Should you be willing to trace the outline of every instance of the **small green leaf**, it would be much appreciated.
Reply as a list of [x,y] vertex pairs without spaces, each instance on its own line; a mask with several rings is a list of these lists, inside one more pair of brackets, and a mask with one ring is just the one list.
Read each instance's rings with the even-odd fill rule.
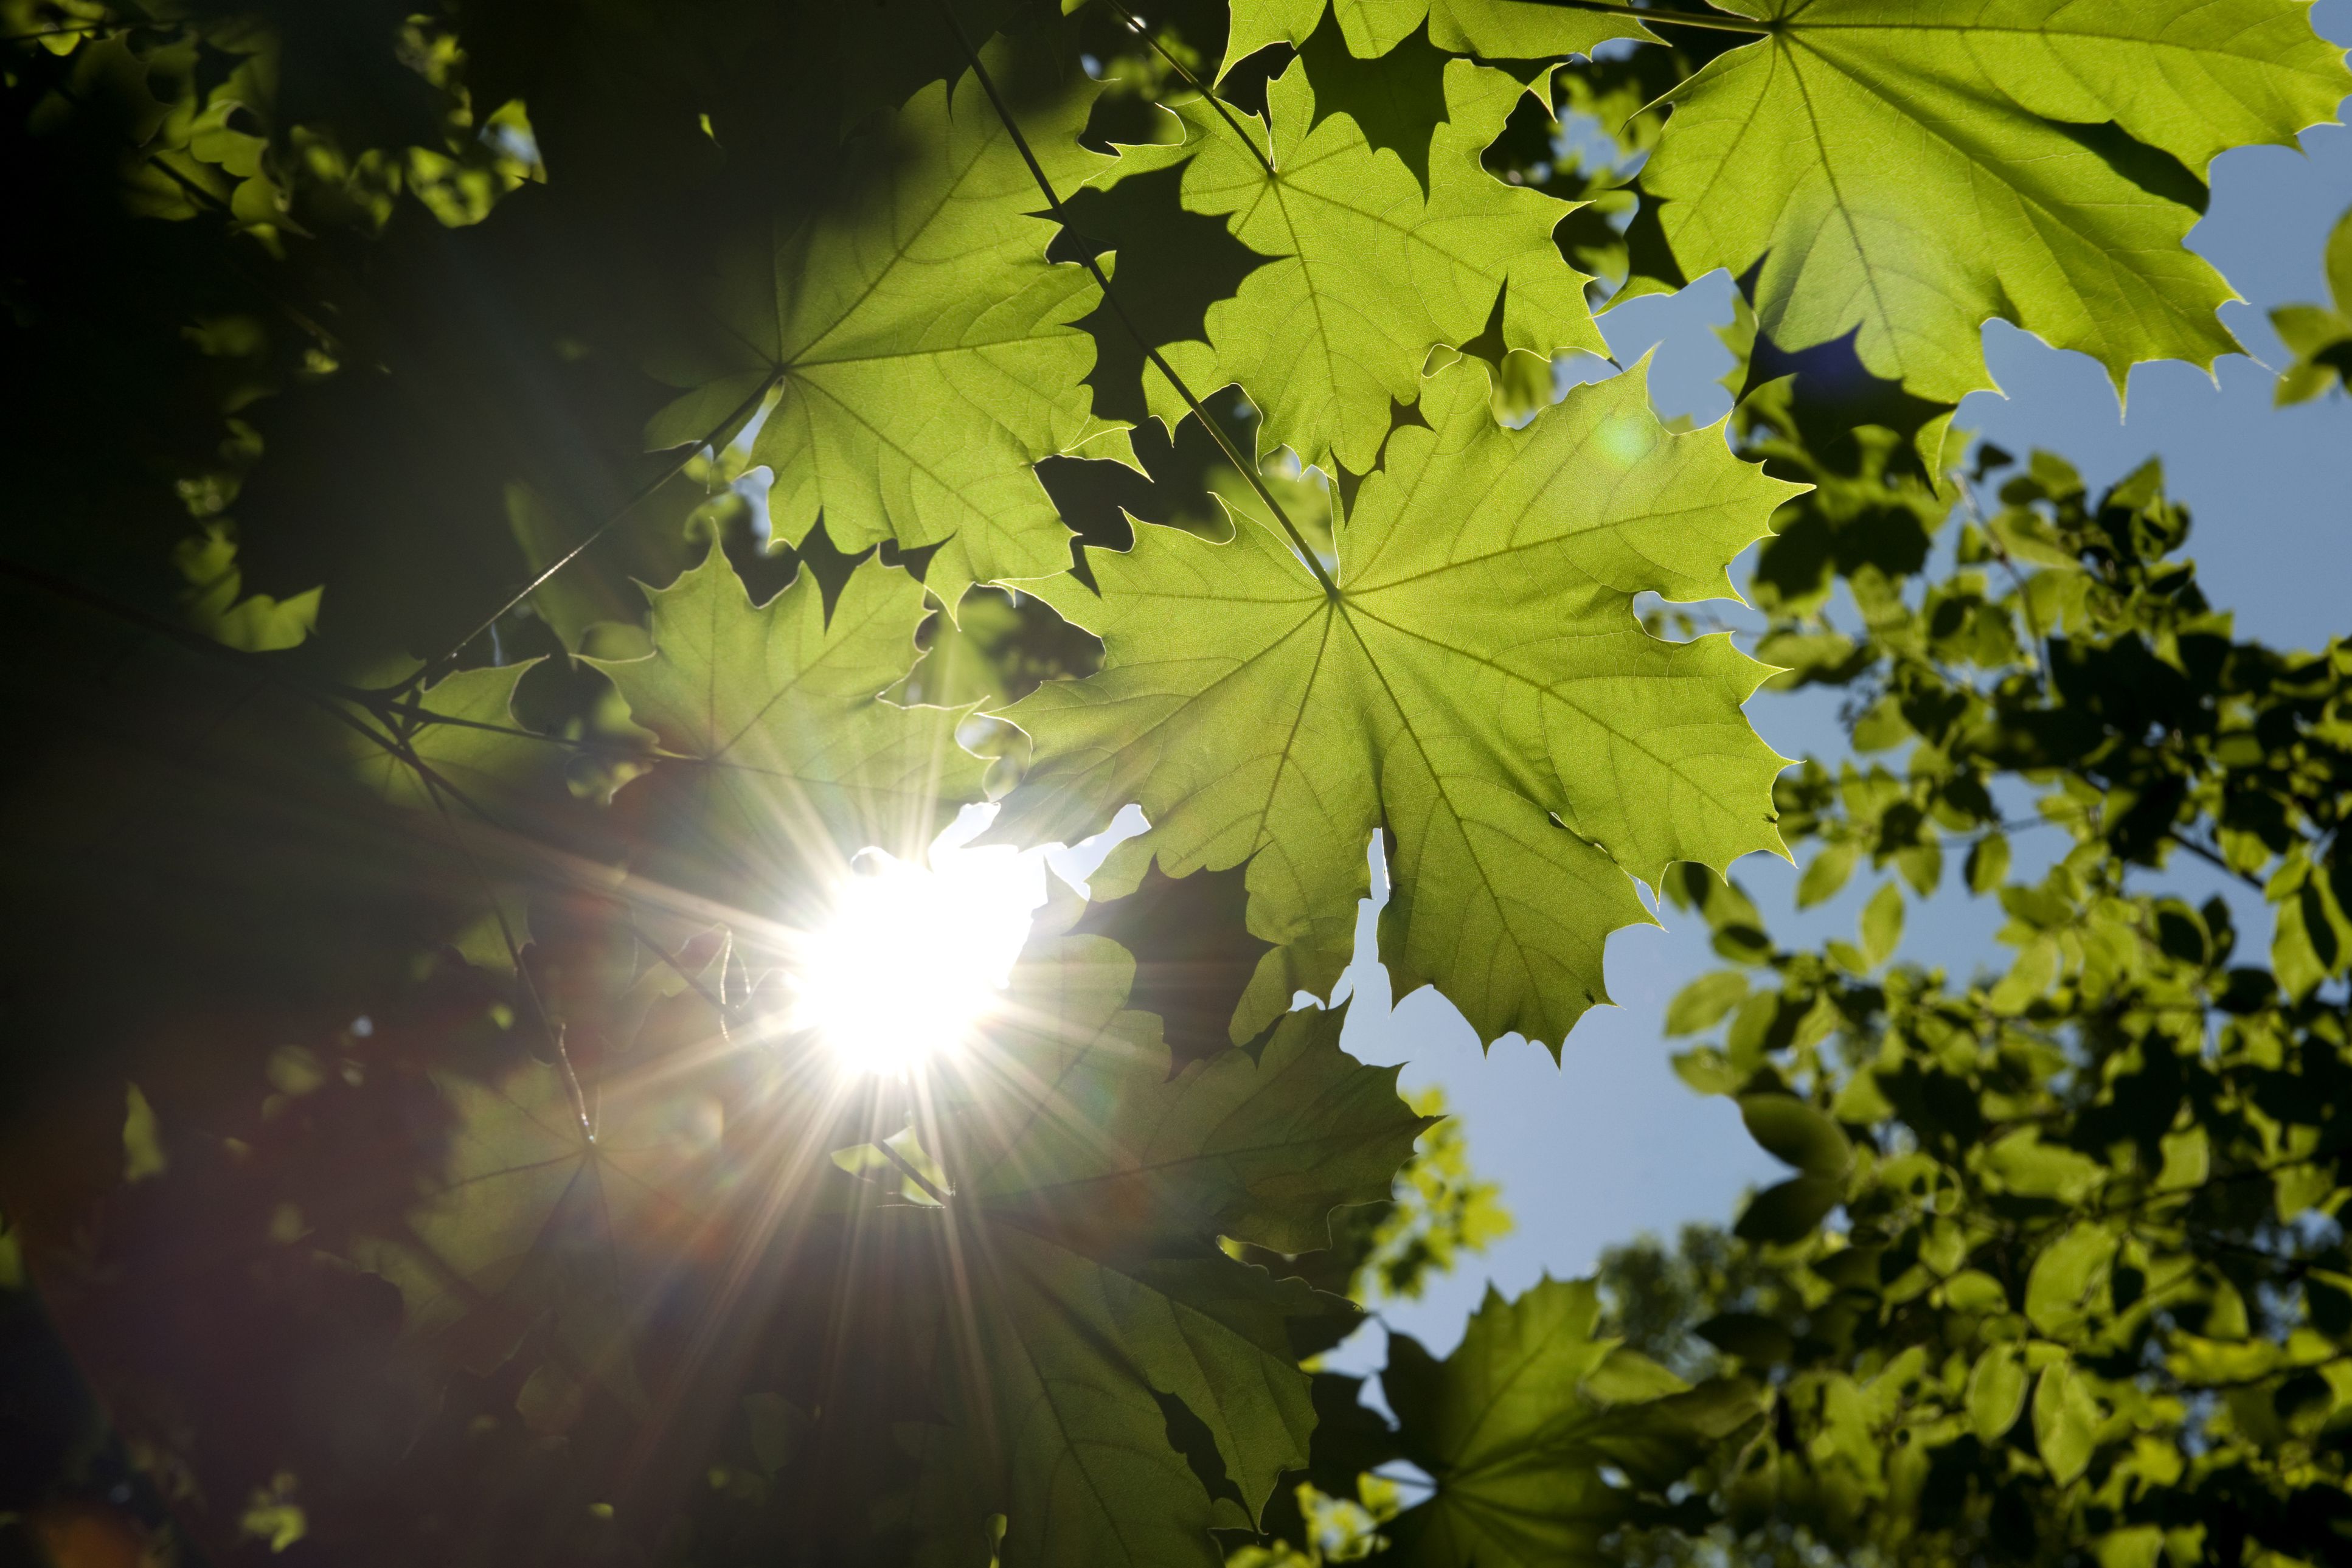
[[2347,209],[2333,229],[2325,250],[2326,273],[2333,301],[2332,306],[2288,305],[2273,310],[2270,318],[2283,342],[2298,358],[2278,378],[2275,400],[2280,406],[2304,402],[2352,382],[2352,209]]
[[1965,865],[1968,884],[1972,894],[1981,895],[1998,889],[2006,879],[2011,862],[2011,847],[2005,835],[1993,833],[1986,836],[1971,847]]
[[1843,1177],[1853,1165],[1853,1150],[1843,1131],[1832,1119],[1805,1101],[1789,1093],[1759,1093],[1741,1096],[1738,1101],[1746,1126],[1758,1143],[1779,1159],[1810,1175],[1835,1180]]
[[1743,1239],[1770,1244],[1785,1244],[1800,1240],[1811,1233],[1843,1197],[1843,1181],[1811,1174],[1799,1176],[1755,1194],[1734,1226],[1734,1234]]
[[1968,1268],[1956,1273],[1940,1287],[1944,1301],[1954,1311],[1974,1314],[1988,1314],[2004,1310],[2008,1305],[2008,1296],[2000,1282],[1980,1269]]
[[1883,885],[1867,903],[1859,919],[1861,950],[1868,966],[1874,969],[1885,963],[1898,947],[1905,925],[1906,903],[1899,885],[1890,882]]
[[2052,1362],[2040,1374],[2032,1397],[2032,1424],[2038,1449],[2056,1485],[2070,1485],[2088,1466],[2103,1412],[2082,1374],[2067,1359]]
[[1800,909],[1811,908],[1834,897],[1849,880],[1859,856],[1859,844],[1850,840],[1841,840],[1825,845],[1810,864],[1800,881],[1797,895],[1797,904]]
[[1701,1047],[1693,1050],[1678,1053],[1671,1058],[1671,1064],[1677,1076],[1697,1092],[1709,1095],[1729,1095],[1735,1093],[1747,1076],[1737,1069],[1722,1051],[1711,1047]]
[[2085,1302],[2105,1281],[2119,1244],[2116,1236],[2099,1223],[2080,1220],[2044,1250],[2028,1276],[2025,1306],[2026,1315],[2042,1332],[2054,1339],[2063,1339],[2081,1326]]
[[1997,1442],[2014,1426],[2025,1405],[2029,1379],[2021,1346],[2013,1342],[1992,1345],[1981,1353],[1971,1372],[1966,1388],[1966,1405],[1971,1428],[1981,1442],[1990,1445]]
[[126,1084],[126,1111],[121,1132],[122,1154],[122,1181],[128,1185],[163,1174],[168,1170],[169,1162],[152,1106],[137,1085]]
[[1736,971],[1718,971],[1701,976],[1683,988],[1670,1003],[1664,1019],[1664,1032],[1671,1037],[1708,1030],[1748,994],[1747,978]]

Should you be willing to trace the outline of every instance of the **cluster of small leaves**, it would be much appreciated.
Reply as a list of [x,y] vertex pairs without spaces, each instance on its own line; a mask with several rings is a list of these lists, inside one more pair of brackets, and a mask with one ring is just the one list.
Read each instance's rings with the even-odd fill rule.
[[16,372],[33,420],[23,481],[27,504],[155,514],[156,528],[173,531],[170,573],[156,586],[194,626],[233,647],[263,652],[299,645],[317,624],[318,584],[278,595],[247,592],[236,501],[267,445],[258,405],[322,381],[373,347],[345,293],[343,243],[382,235],[406,196],[437,226],[469,226],[538,173],[531,128],[519,100],[482,104],[467,85],[465,54],[444,19],[366,2],[316,16],[221,6],[20,0],[0,10],[0,30],[9,38],[10,199],[29,238],[12,245],[9,269],[22,331]]
[[[2285,656],[2234,638],[2179,554],[2189,527],[2152,464],[2094,500],[2063,460],[2039,453],[1979,510],[1975,495],[2010,459],[1990,448],[1945,489],[1886,474],[1889,432],[1867,433],[1829,462],[1806,447],[1771,395],[1748,405],[1752,447],[1822,482],[1789,510],[1758,571],[1784,679],[1846,687],[1856,750],[1907,749],[1902,764],[1793,771],[1781,784],[1784,829],[1812,846],[1797,901],[1823,902],[1865,864],[1891,876],[1862,907],[1857,940],[1784,948],[1738,887],[1698,873],[1670,885],[1737,966],[1694,981],[1669,1010],[1670,1033],[1723,1033],[1676,1060],[1695,1088],[1734,1098],[1754,1139],[1792,1172],[1751,1199],[1730,1236],[1696,1232],[1673,1259],[1652,1246],[1611,1259],[1618,1327],[1693,1371],[1733,1367],[1769,1381],[1770,1422],[1715,1461],[1719,1548],[1739,1561],[2061,1561],[2086,1547],[2104,1563],[2335,1561],[2352,1539],[2352,1267],[2338,1214],[2352,1191],[2352,1143],[2341,1110],[2352,1079],[2339,819],[2352,789],[2352,651]],[[1948,854],[1968,896],[1999,900],[2011,964],[1969,979],[1897,961],[1906,900],[1944,884]],[[2245,951],[2230,899],[2168,892],[2183,880],[2234,884],[2240,906],[2270,903],[2275,932],[2266,963]],[[2063,836],[2041,874],[2012,877],[2012,836]],[[1654,1531],[1629,1548],[1636,1561],[1688,1561],[1693,1541]],[[1832,626],[1835,583],[1863,624]],[[1956,544],[1949,567],[1925,569],[1938,535]]]
[[[1383,1382],[1394,1426],[1306,1366],[1358,1321],[1339,1285],[1402,1289],[1480,1224],[1475,1185],[1439,1179],[1425,1223],[1381,1207],[1427,1121],[1337,1045],[1344,1013],[1291,1007],[1337,983],[1378,837],[1392,886],[1380,947],[1402,990],[1433,984],[1480,1030],[1558,1042],[1598,1000],[1608,932],[1646,917],[1634,883],[1705,887],[1740,853],[1776,845],[1773,758],[1739,711],[1767,668],[1719,639],[1658,637],[1634,604],[1706,599],[1800,484],[1656,418],[1637,373],[1545,406],[1544,361],[1603,346],[1592,306],[1722,264],[1748,278],[1761,363],[1840,343],[1916,407],[1917,432],[1982,376],[1972,333],[1997,312],[2107,363],[2219,353],[2221,281],[2180,247],[2213,153],[2323,120],[2352,79],[2291,0],[1952,8],[1950,25],[1854,0],[1685,12],[1457,0],[1065,7],[1034,0],[400,6],[26,0],[5,7],[6,240],[12,632],[39,679],[10,683],[11,1026],[36,1046],[8,1081],[43,1113],[10,1136],[2,1198],[128,1459],[209,1552],[369,1562],[1213,1563],[1223,1541],[1299,1540],[1297,1478],[1333,1495],[1399,1458],[1436,1485],[1379,1528],[1390,1555],[1459,1565],[1587,1559],[1609,1531],[1668,1517],[1692,1459],[1756,1416],[1749,1383],[1684,1381],[1612,1343],[1589,1286],[1491,1301],[1444,1363],[1399,1339]],[[1076,838],[1140,803],[1151,826],[1043,920],[997,1026],[921,1091],[845,1081],[793,1019],[793,943],[868,846],[909,855],[993,786],[1002,837]],[[2205,852],[2273,876],[2325,973],[2349,938],[2302,758],[2263,763]],[[1675,107],[1638,118],[1642,182],[1528,178],[1515,151],[1550,102],[1632,109],[1654,81]],[[2146,800],[2148,856],[2221,785],[2181,761],[2172,795],[2128,782],[2173,755],[2143,736],[2084,776]],[[1780,222],[1842,234],[1809,258]],[[1991,763],[1937,738],[1956,780]],[[1997,171],[1964,212],[1961,164]]]

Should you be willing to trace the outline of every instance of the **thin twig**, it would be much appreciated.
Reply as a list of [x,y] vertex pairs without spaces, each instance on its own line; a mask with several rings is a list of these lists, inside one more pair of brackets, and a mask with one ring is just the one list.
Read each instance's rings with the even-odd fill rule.
[[[550,1014],[488,873],[443,795],[448,786],[403,742],[396,755],[415,772],[480,888],[515,972],[551,1046],[569,1093],[578,1122],[587,1142],[593,1145],[597,1136],[595,1119],[591,1115],[585,1093],[568,1052],[563,1028]],[[478,805],[467,803],[469,809],[487,817]]]
[[730,1011],[722,994],[714,994],[698,975],[688,972],[678,959],[659,943],[652,940],[636,923],[632,915],[628,921],[628,930],[635,940],[654,953],[660,963],[676,975],[707,1005],[720,1016],[722,1033],[725,1029]]
[[877,1142],[875,1145],[902,1172],[923,1191],[944,1207],[949,1204],[949,1195],[929,1180],[920,1170],[886,1142]]
[[[446,721],[440,716],[390,701],[377,695],[340,689],[319,690],[255,661],[254,657],[100,595],[40,569],[0,559],[0,574],[22,581],[189,648],[236,664],[291,695],[310,702],[409,771],[425,790],[484,891],[509,958],[548,1035],[568,1084],[583,1131],[593,1142],[595,1131],[562,1037],[548,1014],[486,871],[448,807],[453,800],[487,823],[497,826],[488,810],[439,773],[415,752],[407,730]],[[358,707],[385,727],[379,731],[349,710]]]
[[2172,829],[2168,829],[2165,834],[2166,840],[2184,849],[2253,889],[2267,893],[2267,887],[2262,879],[2231,865],[2217,852]]
[[[112,600],[44,569],[0,558],[0,576],[15,579],[218,662],[257,675],[261,682],[314,705],[339,722],[354,730],[381,750],[396,751],[396,747],[348,711],[347,703],[386,723],[405,711],[378,694],[331,683],[316,683],[297,678],[252,653],[234,648],[197,632]],[[435,721],[456,722],[437,715],[425,715]]]
[[2028,582],[2003,543],[1992,533],[1973,484],[1967,476],[1954,472],[1955,485],[1965,501],[1973,522],[1981,530],[1988,544],[2014,585],[2020,608],[2028,628],[2031,639],[2028,650],[2036,676],[2051,676],[2055,665],[2049,653],[2046,638],[2032,603]]
[[677,477],[706,447],[715,447],[721,437],[756,407],[782,380],[784,373],[780,366],[705,437],[689,445],[677,461],[638,489],[619,509],[468,632],[444,655],[419,667],[395,690],[408,690],[421,684],[428,675],[453,661],[469,646],[594,544],[656,491]]
[[[1244,460],[1213,417],[1139,327],[1112,289],[1109,278],[1095,256],[1081,258],[1126,330],[1187,405],[1225,456],[1275,516],[1299,557],[1330,599],[1339,598],[1339,590],[1320,560],[1265,485],[1254,461]],[[945,0],[940,8],[975,75],[1031,173],[1055,220],[1074,230],[1062,202],[971,42]]]
[[1199,93],[1248,148],[1271,179],[1279,177],[1268,153],[1260,147],[1230,111],[1225,102],[1178,59],[1155,37],[1146,31],[1146,25],[1118,0],[1102,0],[1105,5],[1119,16],[1131,32],[1162,58],[1188,85]]

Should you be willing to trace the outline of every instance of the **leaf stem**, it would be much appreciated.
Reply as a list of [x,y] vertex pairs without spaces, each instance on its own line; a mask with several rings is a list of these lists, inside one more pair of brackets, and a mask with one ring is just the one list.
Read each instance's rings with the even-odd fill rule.
[[2164,835],[2166,841],[2177,846],[2254,890],[2267,892],[2266,885],[2263,879],[2234,866],[2215,850],[2189,837],[2175,829],[2167,829]]
[[944,1207],[950,1204],[949,1194],[938,1186],[907,1158],[887,1142],[877,1142],[874,1146],[878,1149],[910,1180],[921,1190]]
[[[1113,290],[1108,276],[1094,255],[1082,258],[1115,314],[1154,366],[1170,383],[1227,458],[1276,519],[1298,556],[1330,599],[1339,598],[1339,588],[1311,547],[1265,484],[1255,462],[1243,458],[1213,417],[1139,327]],[[946,0],[940,0],[940,9],[997,114],[1030,171],[1056,223],[1078,232],[976,49]]]
[[715,447],[723,436],[754,409],[784,377],[779,367],[702,439],[687,446],[682,456],[634,492],[619,509],[465,635],[442,656],[421,666],[394,689],[395,692],[416,689],[435,671],[453,662],[464,649],[598,542],[639,505],[675,478],[706,447]]
[[1630,16],[1649,23],[1737,33],[1755,37],[1769,36],[1775,30],[1772,26],[1751,19],[1703,15],[1609,3],[1604,0],[1555,0],[1567,8]]
[[1196,90],[1250,151],[1271,179],[1278,176],[1269,156],[1236,120],[1224,101],[1177,58],[1155,37],[1146,31],[1146,24],[1118,0],[1102,0],[1105,5],[1117,15],[1131,32],[1162,58],[1181,79]]

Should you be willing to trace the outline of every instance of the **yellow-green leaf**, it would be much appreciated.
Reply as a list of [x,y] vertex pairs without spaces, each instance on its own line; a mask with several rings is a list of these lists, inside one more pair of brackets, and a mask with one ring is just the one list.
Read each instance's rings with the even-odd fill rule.
[[[1591,53],[1608,39],[1657,39],[1636,17],[1524,0],[1328,0],[1351,53],[1367,58],[1385,55],[1426,24],[1430,42],[1441,49],[1493,59],[1538,59]],[[1304,44],[1326,13],[1326,0],[1235,0],[1226,60],[1233,63],[1273,43]]]
[[2133,363],[2171,357],[2204,366],[2238,346],[2215,312],[2233,294],[2220,274],[2181,243],[2204,208],[2206,165],[2230,146],[2290,142],[2301,129],[2328,121],[2352,84],[2338,48],[2313,33],[2305,0],[1722,0],[1719,8],[1755,20],[1766,37],[1716,58],[1671,94],[1675,109],[1643,178],[1684,273],[1750,273],[1759,325],[1780,348],[1796,351],[1852,335],[1864,367],[1923,398],[1949,405],[1990,384],[1979,342],[1982,322],[2000,316],[2053,344],[2095,356],[2120,386]]
[[1756,536],[1789,487],[1730,458],[1717,431],[1669,434],[1651,412],[1639,374],[1580,389],[1520,431],[1494,425],[1483,371],[1460,362],[1428,382],[1421,401],[1431,426],[1399,430],[1339,537],[1334,594],[1269,530],[1246,521],[1229,544],[1144,527],[1131,553],[1094,555],[1099,598],[1068,578],[1033,584],[1056,610],[1105,639],[1104,670],[1084,681],[1048,684],[1004,713],[1034,738],[1034,761],[995,831],[1025,841],[1075,841],[1137,801],[1152,827],[1115,852],[1097,887],[1116,895],[1155,858],[1170,875],[1248,863],[1250,929],[1274,942],[1234,1027],[1241,1038],[1280,1014],[1297,989],[1327,994],[1349,961],[1372,832],[1389,835],[1391,889],[1380,942],[1400,994],[1434,984],[1488,1040],[1511,1031],[1553,1043],[1603,994],[1600,954],[1609,931],[1648,918],[1632,889],[1683,859],[1719,868],[1748,849],[1779,847],[1769,789],[1780,763],[1739,711],[1764,671],[1719,636],[1675,645],[1643,631],[1632,603],[1645,589],[1679,601],[1727,592],[1721,563]]
[[[822,513],[831,541],[852,551],[888,538],[909,549],[939,545],[929,580],[950,607],[971,582],[1065,569],[1069,539],[1032,467],[1053,453],[1125,456],[1124,430],[1095,419],[1086,379],[1094,363],[1093,342],[1076,323],[1099,303],[1099,289],[1083,268],[1045,258],[1053,232],[1028,166],[978,80],[967,73],[953,89],[934,82],[843,152],[836,199],[812,215],[795,205],[723,254],[709,305],[722,328],[705,350],[656,369],[688,392],[655,416],[646,435],[654,448],[703,441],[772,388],[750,455],[775,475],[768,501],[776,536],[798,543]],[[994,73],[1024,103],[1023,129],[1059,193],[1066,195],[1106,161],[1076,142],[1095,94],[1090,83],[1031,84],[1013,51],[998,44],[988,54]]]
[[[1430,142],[1427,193],[1394,151],[1375,151],[1350,114],[1321,113],[1304,63],[1295,63],[1268,87],[1268,122],[1228,110],[1240,128],[1197,98],[1171,102],[1185,131],[1178,144],[1129,147],[1101,185],[1183,164],[1181,196],[1188,210],[1224,217],[1234,237],[1268,259],[1206,313],[1207,341],[1160,344],[1172,366],[1198,395],[1237,382],[1261,410],[1260,450],[1288,446],[1307,463],[1370,469],[1389,428],[1391,403],[1414,404],[1432,348],[1475,339],[1502,301],[1501,345],[1547,357],[1573,349],[1607,353],[1584,297],[1585,277],[1568,266],[1550,236],[1574,205],[1496,179],[1479,162],[1525,89],[1510,75],[1455,60],[1444,69],[1447,116]],[[1187,407],[1156,373],[1146,383],[1151,410],[1172,425]]]

